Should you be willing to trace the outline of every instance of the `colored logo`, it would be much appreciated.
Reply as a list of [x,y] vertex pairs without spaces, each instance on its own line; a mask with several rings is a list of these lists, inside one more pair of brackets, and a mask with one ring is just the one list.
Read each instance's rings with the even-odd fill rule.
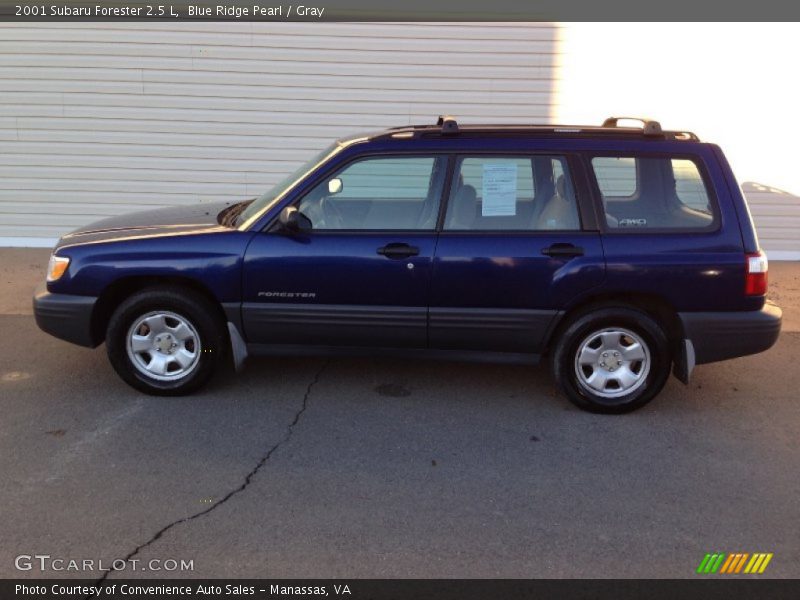
[[711,554],[706,554],[697,569],[697,574],[763,574],[767,566],[773,557],[773,553],[733,553],[729,554],[723,553],[715,553]]

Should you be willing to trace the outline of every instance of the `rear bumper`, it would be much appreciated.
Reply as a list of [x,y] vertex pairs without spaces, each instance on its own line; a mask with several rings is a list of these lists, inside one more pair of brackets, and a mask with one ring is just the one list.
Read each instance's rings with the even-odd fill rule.
[[773,346],[777,340],[780,332],[782,316],[782,310],[774,304],[766,303],[760,311],[728,312],[705,312],[679,313],[684,331],[684,336],[693,348],[695,364],[710,363],[762,352]]
[[33,309],[36,322],[40,329],[51,335],[63,340],[86,347],[94,347],[98,345],[94,340],[92,335],[91,320],[92,314],[97,298],[93,297],[49,293],[43,283],[36,291],[33,300]]

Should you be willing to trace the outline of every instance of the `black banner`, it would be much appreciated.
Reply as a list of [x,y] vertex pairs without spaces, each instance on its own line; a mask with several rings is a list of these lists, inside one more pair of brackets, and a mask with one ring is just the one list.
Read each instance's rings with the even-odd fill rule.
[[[550,21],[800,21],[800,3],[783,0],[762,0],[758,2],[723,2],[704,0],[671,0],[667,2],[644,2],[637,0],[406,0],[395,2],[383,2],[375,0],[313,0],[309,3],[284,3],[277,0],[201,0],[191,1],[149,0],[94,1],[78,0],[0,0],[0,20],[13,21],[146,20],[216,20],[313,22],[328,21],[514,21],[527,22]],[[676,43],[680,35],[676,32]]]
[[651,600],[736,600],[740,599],[779,600],[797,598],[798,581],[730,578],[659,580],[469,580],[267,580],[138,580],[108,579],[102,582],[74,579],[52,580],[0,580],[0,597],[4,600],[28,598],[62,600],[80,600],[92,598],[119,600],[169,599],[196,600],[212,598],[226,598],[232,600],[266,600],[328,598],[360,600],[515,600],[519,599],[608,600],[646,599]]

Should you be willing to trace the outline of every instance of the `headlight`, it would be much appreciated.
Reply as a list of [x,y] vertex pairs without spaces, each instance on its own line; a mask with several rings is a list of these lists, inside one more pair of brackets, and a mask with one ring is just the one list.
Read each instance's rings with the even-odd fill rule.
[[46,282],[53,282],[61,278],[66,271],[70,262],[70,258],[51,255],[48,266]]

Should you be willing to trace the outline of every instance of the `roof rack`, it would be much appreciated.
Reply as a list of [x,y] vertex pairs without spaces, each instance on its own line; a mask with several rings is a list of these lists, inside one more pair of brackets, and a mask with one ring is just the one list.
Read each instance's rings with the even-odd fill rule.
[[[373,134],[372,138],[383,137],[391,137],[399,139],[434,136],[466,135],[473,134],[509,136],[514,135],[567,136],[578,137],[618,136],[632,137],[641,136],[652,138],[699,141],[699,139],[694,133],[682,131],[664,131],[659,122],[651,119],[632,117],[611,117],[605,120],[601,126],[547,125],[523,124],[477,124],[459,125],[456,118],[450,115],[440,115],[435,124],[420,124],[395,127]],[[629,120],[642,122],[642,128],[621,126],[620,122]]]
[[619,121],[627,120],[630,121],[638,121],[642,123],[642,133],[646,136],[663,136],[663,131],[659,122],[648,118],[632,117],[611,117],[604,120],[602,127],[605,128],[617,128]]
[[441,128],[441,133],[447,135],[454,134],[458,133],[459,129],[458,123],[455,118],[449,115],[439,115],[437,122],[437,126]]

